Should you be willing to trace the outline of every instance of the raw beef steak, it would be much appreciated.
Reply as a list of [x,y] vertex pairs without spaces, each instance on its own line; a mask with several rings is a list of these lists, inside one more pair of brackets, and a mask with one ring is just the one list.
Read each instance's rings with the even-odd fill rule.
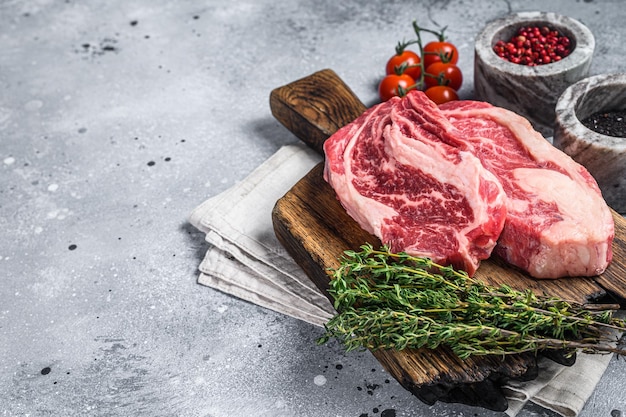
[[611,261],[614,232],[613,217],[594,179],[585,168],[554,147],[540,134],[534,130],[526,119],[510,111],[483,102],[457,101],[440,106],[443,113],[464,135],[451,138],[462,142],[448,142],[454,146],[469,150],[482,161],[483,165],[499,179],[507,195],[507,219],[495,252],[510,263],[524,269],[535,278],[555,278],[565,276],[592,276],[603,272]]
[[362,228],[378,237],[394,251],[403,251],[416,256],[428,257],[436,262],[457,267],[473,275],[481,260],[489,257],[501,232],[506,214],[505,205],[506,197],[498,180],[469,152],[446,144],[457,141],[456,130],[433,103],[421,91],[412,91],[403,99],[396,98],[372,107],[353,122],[340,129],[325,142],[325,178],[334,189],[341,204]]

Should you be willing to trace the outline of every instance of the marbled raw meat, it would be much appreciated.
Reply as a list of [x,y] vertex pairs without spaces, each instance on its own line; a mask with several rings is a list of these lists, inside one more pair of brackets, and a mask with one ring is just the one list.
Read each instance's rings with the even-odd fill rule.
[[450,145],[468,149],[482,161],[483,165],[499,179],[507,195],[507,217],[505,225],[494,252],[510,263],[523,269],[535,278],[554,278],[566,276],[592,276],[603,272],[612,259],[612,242],[614,235],[614,223],[612,215],[594,179],[584,167],[550,144],[542,135],[535,131],[527,120],[513,112],[483,102],[469,101],[458,101],[445,104],[439,107],[453,125],[465,135],[450,137]]
[[456,130],[433,103],[420,91],[412,91],[403,99],[396,98],[372,107],[354,121],[340,129],[325,142],[324,148],[326,159],[324,176],[335,191],[339,200],[350,216],[356,220],[362,228],[378,237],[393,250],[430,258],[436,262],[457,267],[473,275],[482,260],[489,257],[501,232],[506,214],[504,192],[498,180],[468,151],[447,144],[458,140]]

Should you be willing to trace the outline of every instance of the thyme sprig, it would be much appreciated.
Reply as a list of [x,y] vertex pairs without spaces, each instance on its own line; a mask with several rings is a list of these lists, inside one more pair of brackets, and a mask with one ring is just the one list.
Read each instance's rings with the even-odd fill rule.
[[618,337],[614,331],[626,331],[626,322],[613,316],[614,310],[591,308],[555,297],[537,295],[530,290],[518,291],[505,285],[494,287],[470,277],[463,271],[434,263],[430,259],[411,256],[405,253],[393,253],[385,246],[376,251],[370,244],[360,247],[361,251],[345,251],[340,267],[332,271],[329,293],[334,297],[334,306],[338,312],[325,326],[326,334],[318,340],[322,344],[333,338],[340,340],[348,351],[362,348],[373,349],[437,348],[442,345],[449,346],[461,359],[474,355],[502,355],[551,349],[573,353],[577,350],[592,353],[609,353],[626,354],[626,350],[617,346]]

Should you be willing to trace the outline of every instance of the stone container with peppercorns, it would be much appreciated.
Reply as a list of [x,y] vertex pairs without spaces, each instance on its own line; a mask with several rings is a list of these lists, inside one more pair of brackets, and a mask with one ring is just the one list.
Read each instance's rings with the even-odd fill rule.
[[558,98],[568,86],[588,76],[595,45],[594,37],[590,30],[578,21],[566,16],[545,12],[522,12],[497,19],[489,23],[477,36],[475,43],[474,86],[476,99],[509,109],[527,118],[536,130],[547,136],[552,136],[554,126],[555,106]]
[[553,144],[586,168],[596,180],[608,205],[621,214],[626,216],[626,135],[624,131],[626,124],[626,73],[616,73],[612,74],[601,74],[586,78],[568,87],[558,99],[556,107],[556,120]]

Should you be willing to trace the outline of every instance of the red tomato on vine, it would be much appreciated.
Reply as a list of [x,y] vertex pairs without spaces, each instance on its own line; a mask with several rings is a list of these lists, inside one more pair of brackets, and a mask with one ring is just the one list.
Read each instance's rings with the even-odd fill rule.
[[458,96],[457,92],[453,89],[447,86],[437,85],[439,86],[434,86],[427,89],[425,91],[426,96],[430,99],[436,104],[442,104],[451,101],[458,100]]
[[404,50],[399,53],[397,53],[388,60],[386,66],[386,73],[387,75],[404,73],[410,76],[415,80],[419,79],[421,74],[420,59],[418,54],[409,50]]
[[384,77],[379,84],[379,96],[382,101],[386,101],[395,96],[401,96],[405,95],[409,88],[413,87],[415,84],[415,80],[407,74],[391,74]]
[[[385,70],[387,75],[379,83],[378,90],[381,101],[386,101],[395,96],[403,96],[411,89],[425,90],[425,94],[436,103],[439,104],[458,99],[457,90],[461,87],[463,79],[461,71],[456,65],[458,61],[458,51],[455,45],[445,40],[444,32],[446,28],[437,31],[421,27],[413,20],[413,28],[417,38],[406,41],[399,42],[395,49],[396,54],[387,61]],[[437,41],[431,41],[423,47],[422,38],[422,33],[427,33],[436,36]],[[405,49],[411,45],[417,45],[420,51],[416,52]]]
[[463,80],[462,72],[456,65],[439,61],[432,64],[426,67],[426,74],[424,80],[426,87],[430,87],[438,85],[444,85],[458,91],[462,84]]
[[441,60],[443,55],[443,62],[448,62],[455,65],[458,61],[458,50],[455,45],[449,42],[438,40],[440,41],[432,41],[426,44],[423,48],[424,53],[423,55],[424,67],[427,68],[432,64]]

